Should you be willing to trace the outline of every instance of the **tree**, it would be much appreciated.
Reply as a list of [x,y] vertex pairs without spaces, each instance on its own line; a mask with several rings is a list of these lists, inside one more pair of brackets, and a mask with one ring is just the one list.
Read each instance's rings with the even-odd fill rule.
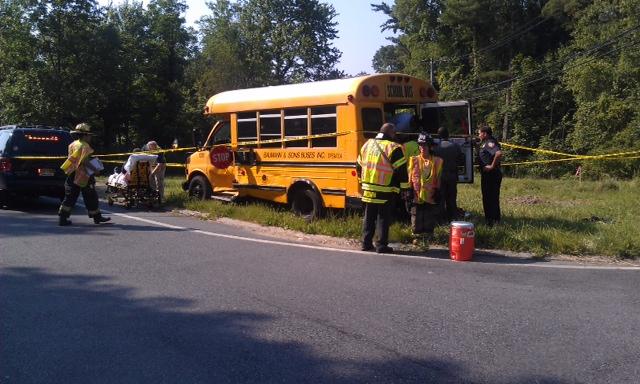
[[279,84],[326,79],[335,75],[334,68],[341,55],[338,49],[332,46],[332,41],[338,36],[335,22],[336,12],[333,6],[322,3],[318,0],[245,0],[241,2],[240,17],[240,27],[247,56],[247,62],[256,72],[263,84]]
[[[234,88],[239,83],[248,86],[259,86],[335,78],[344,75],[334,68],[341,54],[332,44],[337,35],[334,8],[317,0],[243,0],[233,4],[226,0],[209,5],[213,14],[202,19],[200,24],[203,35],[203,51],[202,62],[221,70],[216,73],[209,69],[202,77],[218,85],[213,87],[225,87]],[[226,74],[230,81],[222,79]]]
[[384,73],[403,72],[404,68],[404,64],[402,59],[403,51],[398,45],[389,45],[380,47],[374,56],[372,62],[372,66],[375,71],[379,73]]
[[[575,152],[585,153],[624,152],[625,150],[640,149],[640,53],[637,48],[640,41],[640,17],[638,12],[640,1],[613,0],[609,1],[595,0],[587,7],[577,12],[572,33],[573,38],[572,43],[568,48],[566,54],[579,57],[566,64],[562,79],[564,85],[572,94],[576,102],[577,108],[572,118],[574,127],[568,139]],[[600,172],[623,176],[632,175],[637,169],[638,162],[627,161],[623,163],[597,162],[588,164]]]
[[33,25],[25,11],[27,5],[27,1],[1,1],[0,6],[0,124],[35,122],[39,121],[41,116],[41,106],[45,105],[45,97],[41,87],[37,68],[39,64],[36,60],[38,56],[37,40],[31,33]]

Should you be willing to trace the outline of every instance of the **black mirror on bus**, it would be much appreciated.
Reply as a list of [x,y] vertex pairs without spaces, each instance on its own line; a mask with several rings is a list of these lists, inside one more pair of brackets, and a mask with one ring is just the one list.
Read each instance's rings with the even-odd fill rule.
[[202,136],[201,132],[199,128],[196,128],[192,129],[192,137],[193,147],[198,147],[198,148],[202,146]]

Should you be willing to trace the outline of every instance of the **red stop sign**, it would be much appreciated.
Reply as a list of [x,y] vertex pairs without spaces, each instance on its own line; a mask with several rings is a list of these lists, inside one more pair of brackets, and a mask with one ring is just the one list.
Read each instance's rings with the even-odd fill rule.
[[230,166],[233,160],[232,151],[228,147],[224,146],[220,146],[212,149],[210,153],[210,158],[213,165],[217,168],[221,169],[225,169]]

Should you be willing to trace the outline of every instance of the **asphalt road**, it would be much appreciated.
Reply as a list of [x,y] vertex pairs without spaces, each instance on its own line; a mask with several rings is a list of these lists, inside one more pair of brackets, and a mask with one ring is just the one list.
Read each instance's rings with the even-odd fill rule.
[[113,225],[94,226],[79,207],[74,213],[72,227],[56,226],[56,201],[42,199],[34,204],[0,211],[0,383],[638,383],[640,379],[640,269],[575,268],[545,263],[511,263],[485,257],[469,263],[454,263],[449,260],[333,250],[273,240],[238,228],[160,212],[128,212],[114,207]]

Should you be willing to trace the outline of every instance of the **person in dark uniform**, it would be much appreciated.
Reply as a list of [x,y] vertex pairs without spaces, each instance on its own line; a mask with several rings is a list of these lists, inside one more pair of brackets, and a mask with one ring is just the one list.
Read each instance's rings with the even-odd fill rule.
[[481,187],[484,213],[487,225],[491,226],[500,222],[501,218],[500,205],[499,200],[502,177],[502,173],[500,167],[500,160],[502,156],[501,148],[497,140],[493,137],[491,128],[484,126],[479,129],[480,146],[478,152],[478,161],[481,177]]
[[438,135],[440,138],[440,143],[434,150],[434,154],[443,160],[442,172],[440,180],[441,208],[441,222],[448,223],[457,219],[457,194],[458,166],[464,163],[464,155],[459,145],[449,140],[449,131],[444,127],[438,128]]

